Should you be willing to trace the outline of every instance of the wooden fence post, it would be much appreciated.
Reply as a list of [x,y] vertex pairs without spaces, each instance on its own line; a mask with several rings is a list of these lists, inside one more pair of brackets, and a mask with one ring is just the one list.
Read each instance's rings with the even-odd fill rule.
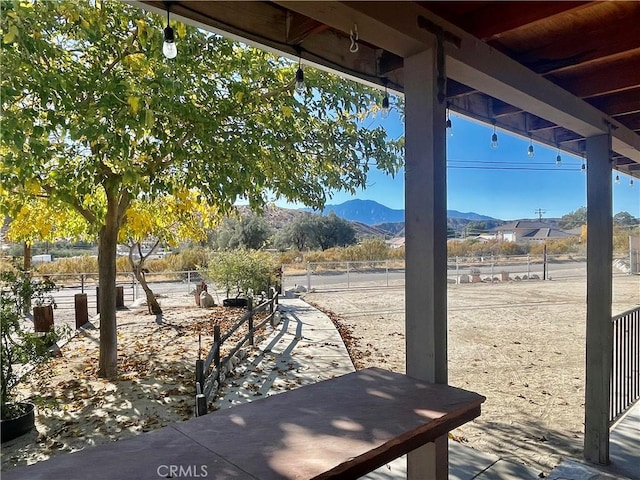
[[252,298],[248,298],[247,301],[247,307],[249,311],[248,323],[249,333],[249,345],[253,346],[254,344],[254,336],[253,307],[253,303]]
[[[218,389],[220,386],[220,361],[221,339],[220,325],[215,325],[214,328],[214,365],[216,369],[216,379],[215,379],[218,383]],[[215,348],[216,344],[219,347]]]
[[83,293],[79,294],[75,294],[74,297],[75,317],[76,329],[78,329],[87,323],[88,323],[88,305],[87,294]]
[[269,314],[273,314],[274,310],[274,291],[273,287],[270,287],[268,291],[269,307]]
[[124,298],[124,287],[122,286],[116,286],[116,308],[123,308],[125,307]]

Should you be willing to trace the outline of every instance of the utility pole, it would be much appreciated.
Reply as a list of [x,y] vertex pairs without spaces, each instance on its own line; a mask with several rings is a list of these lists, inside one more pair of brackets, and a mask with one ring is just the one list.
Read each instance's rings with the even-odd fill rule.
[[538,215],[538,219],[541,220],[542,218],[542,214],[546,213],[546,210],[539,208],[533,212]]

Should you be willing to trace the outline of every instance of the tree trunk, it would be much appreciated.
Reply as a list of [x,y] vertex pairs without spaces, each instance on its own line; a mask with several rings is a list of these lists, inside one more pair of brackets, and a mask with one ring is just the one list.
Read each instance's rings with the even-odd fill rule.
[[[145,274],[144,264],[147,257],[152,254],[159,244],[159,240],[157,240],[147,255],[148,256],[143,255],[140,242],[135,242],[130,239],[129,248],[129,261],[133,272],[145,292],[149,313],[157,315],[162,314],[162,310],[153,292],[148,285]],[[139,257],[139,261],[136,263],[133,256],[133,250],[137,247]]]
[[145,293],[148,307],[150,313],[157,315],[161,314],[162,310],[153,292],[148,285],[143,271],[141,265],[138,265],[134,270],[135,275]]
[[100,345],[99,376],[104,378],[115,379],[117,375],[117,338],[116,315],[116,251],[119,226],[118,211],[118,205],[115,199],[107,198],[107,212],[105,224],[100,231],[98,257],[99,275],[100,329]]
[[24,255],[23,259],[23,263],[24,271],[27,272],[31,269],[31,245],[25,241],[24,246],[23,255]]

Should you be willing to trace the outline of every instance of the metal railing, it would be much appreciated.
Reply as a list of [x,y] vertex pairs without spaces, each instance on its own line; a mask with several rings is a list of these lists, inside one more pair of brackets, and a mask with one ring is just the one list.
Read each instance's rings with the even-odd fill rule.
[[640,398],[640,306],[612,318],[613,338],[613,357],[610,387],[610,405],[609,420],[612,425],[636,401]]

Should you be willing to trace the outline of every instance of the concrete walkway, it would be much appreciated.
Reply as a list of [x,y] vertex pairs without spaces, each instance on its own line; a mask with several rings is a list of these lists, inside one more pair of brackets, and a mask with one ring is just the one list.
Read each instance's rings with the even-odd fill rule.
[[[299,299],[282,298],[279,308],[282,313],[282,322],[275,330],[236,371],[234,377],[226,380],[216,401],[217,408],[226,408],[250,401],[261,396],[267,396],[355,371],[343,341],[332,322],[326,315]],[[517,480],[538,479],[539,472],[520,464],[505,461],[493,455],[486,454],[457,443],[449,441],[450,467],[450,480],[491,479],[510,479]],[[368,480],[395,480],[406,479],[406,458],[402,457],[362,478]]]
[[640,400],[627,412],[627,414],[615,424],[610,435],[610,465],[603,466],[588,464],[574,460],[565,460],[551,472],[548,478],[552,480],[621,480],[625,479],[634,480],[640,480]]

